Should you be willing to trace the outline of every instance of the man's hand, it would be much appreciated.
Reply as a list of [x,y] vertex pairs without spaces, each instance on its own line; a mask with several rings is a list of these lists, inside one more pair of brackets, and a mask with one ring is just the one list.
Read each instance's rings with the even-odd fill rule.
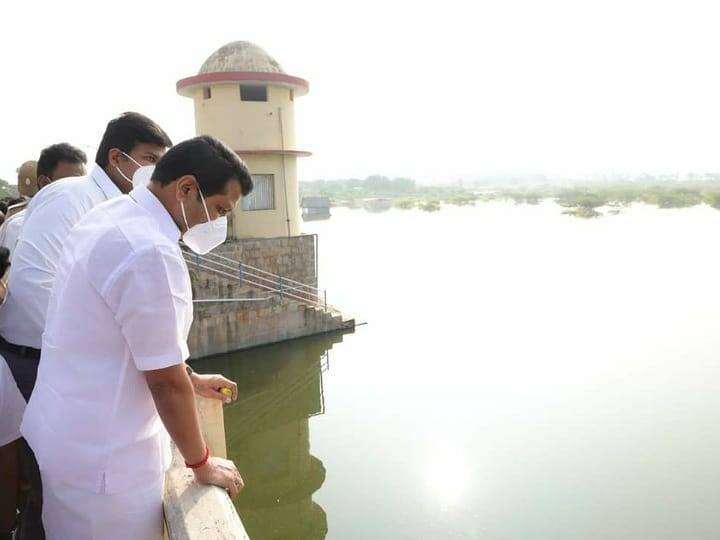
[[244,482],[234,463],[226,459],[211,456],[203,466],[194,470],[195,477],[198,482],[202,484],[215,485],[225,489],[231,497],[235,497],[244,487]]
[[[218,374],[208,375],[200,375],[193,372],[190,377],[196,394],[203,397],[221,400],[227,403],[236,400],[238,396],[236,383]],[[221,388],[229,388],[231,392],[231,396],[227,396],[220,392]]]

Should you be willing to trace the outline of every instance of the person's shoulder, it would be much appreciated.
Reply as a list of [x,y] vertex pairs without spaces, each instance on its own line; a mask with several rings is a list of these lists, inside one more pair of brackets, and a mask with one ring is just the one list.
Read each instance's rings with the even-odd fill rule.
[[135,285],[138,291],[165,287],[167,283],[175,283],[173,290],[182,290],[186,273],[184,260],[180,251],[167,244],[150,242],[134,243],[121,235],[110,233],[89,252],[87,268],[93,273],[103,277],[103,283],[97,287],[101,294],[107,294],[108,290]]
[[94,182],[90,175],[67,178],[53,182],[39,191],[31,200],[27,207],[26,216],[30,216],[45,206],[52,205],[59,203],[71,204],[86,195]]
[[90,234],[96,238],[95,245],[95,253],[116,251],[122,252],[131,257],[149,257],[162,255],[174,257],[181,256],[179,245],[171,243],[159,230],[158,226],[151,218],[141,211],[135,202],[126,194],[104,202],[96,206],[85,215],[74,228],[75,234]]
[[41,189],[32,199],[31,204],[37,200],[41,200],[53,197],[62,196],[68,196],[86,190],[88,186],[93,182],[92,176],[89,174],[82,176],[65,178],[53,182]]
[[4,223],[11,223],[15,221],[24,219],[25,216],[27,212],[27,208],[23,208],[23,209],[7,218]]
[[126,194],[103,203],[98,207],[113,217],[114,221],[139,252],[151,246],[163,246],[163,248],[174,252],[177,242],[173,243],[162,232],[156,219],[139,205],[131,196]]
[[26,209],[25,209],[12,216],[4,222],[3,227],[6,230],[15,230],[20,228],[24,222],[26,214]]
[[15,214],[6,222],[8,226],[20,226],[24,221],[26,217],[26,210],[24,210],[20,212],[16,214]]

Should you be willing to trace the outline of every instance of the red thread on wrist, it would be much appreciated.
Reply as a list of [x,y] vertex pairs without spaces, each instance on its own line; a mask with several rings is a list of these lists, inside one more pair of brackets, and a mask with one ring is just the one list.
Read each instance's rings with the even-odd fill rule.
[[185,462],[186,467],[192,469],[196,469],[201,467],[206,464],[210,456],[209,446],[208,448],[206,445],[206,449],[204,458],[200,461],[196,463],[192,464],[191,464],[186,461]]

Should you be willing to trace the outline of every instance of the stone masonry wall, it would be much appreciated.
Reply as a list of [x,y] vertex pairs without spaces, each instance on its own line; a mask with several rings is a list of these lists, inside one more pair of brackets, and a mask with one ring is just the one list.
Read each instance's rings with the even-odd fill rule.
[[[194,304],[194,320],[188,341],[191,357],[195,358],[237,350],[340,329],[343,325],[342,317],[337,314],[327,313],[288,298],[252,287],[198,268],[190,261],[188,265],[195,300],[236,299],[241,298],[246,300],[226,302],[200,302]],[[289,238],[243,240],[225,244],[218,253],[273,273],[315,286],[317,282],[315,272],[315,238],[310,235]]]
[[196,358],[238,350],[341,329],[343,325],[342,318],[307,306],[301,303],[275,297],[270,300],[256,302],[196,304],[194,321],[188,341],[191,357]]
[[217,253],[229,257],[265,271],[309,285],[317,288],[316,261],[316,235],[301,235],[293,237],[250,239],[245,239],[230,241],[218,248]]

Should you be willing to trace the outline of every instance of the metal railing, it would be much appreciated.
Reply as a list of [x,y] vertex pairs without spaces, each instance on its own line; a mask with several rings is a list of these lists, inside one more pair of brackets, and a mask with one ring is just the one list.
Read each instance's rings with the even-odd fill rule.
[[194,300],[198,303],[259,301],[268,300],[276,296],[296,300],[311,306],[321,308],[325,311],[337,311],[327,303],[327,291],[261,269],[234,259],[212,252],[205,255],[198,255],[183,248],[183,255],[188,265],[197,269],[205,271],[229,280],[241,286],[250,286],[269,293],[266,297],[249,297],[206,299]]

